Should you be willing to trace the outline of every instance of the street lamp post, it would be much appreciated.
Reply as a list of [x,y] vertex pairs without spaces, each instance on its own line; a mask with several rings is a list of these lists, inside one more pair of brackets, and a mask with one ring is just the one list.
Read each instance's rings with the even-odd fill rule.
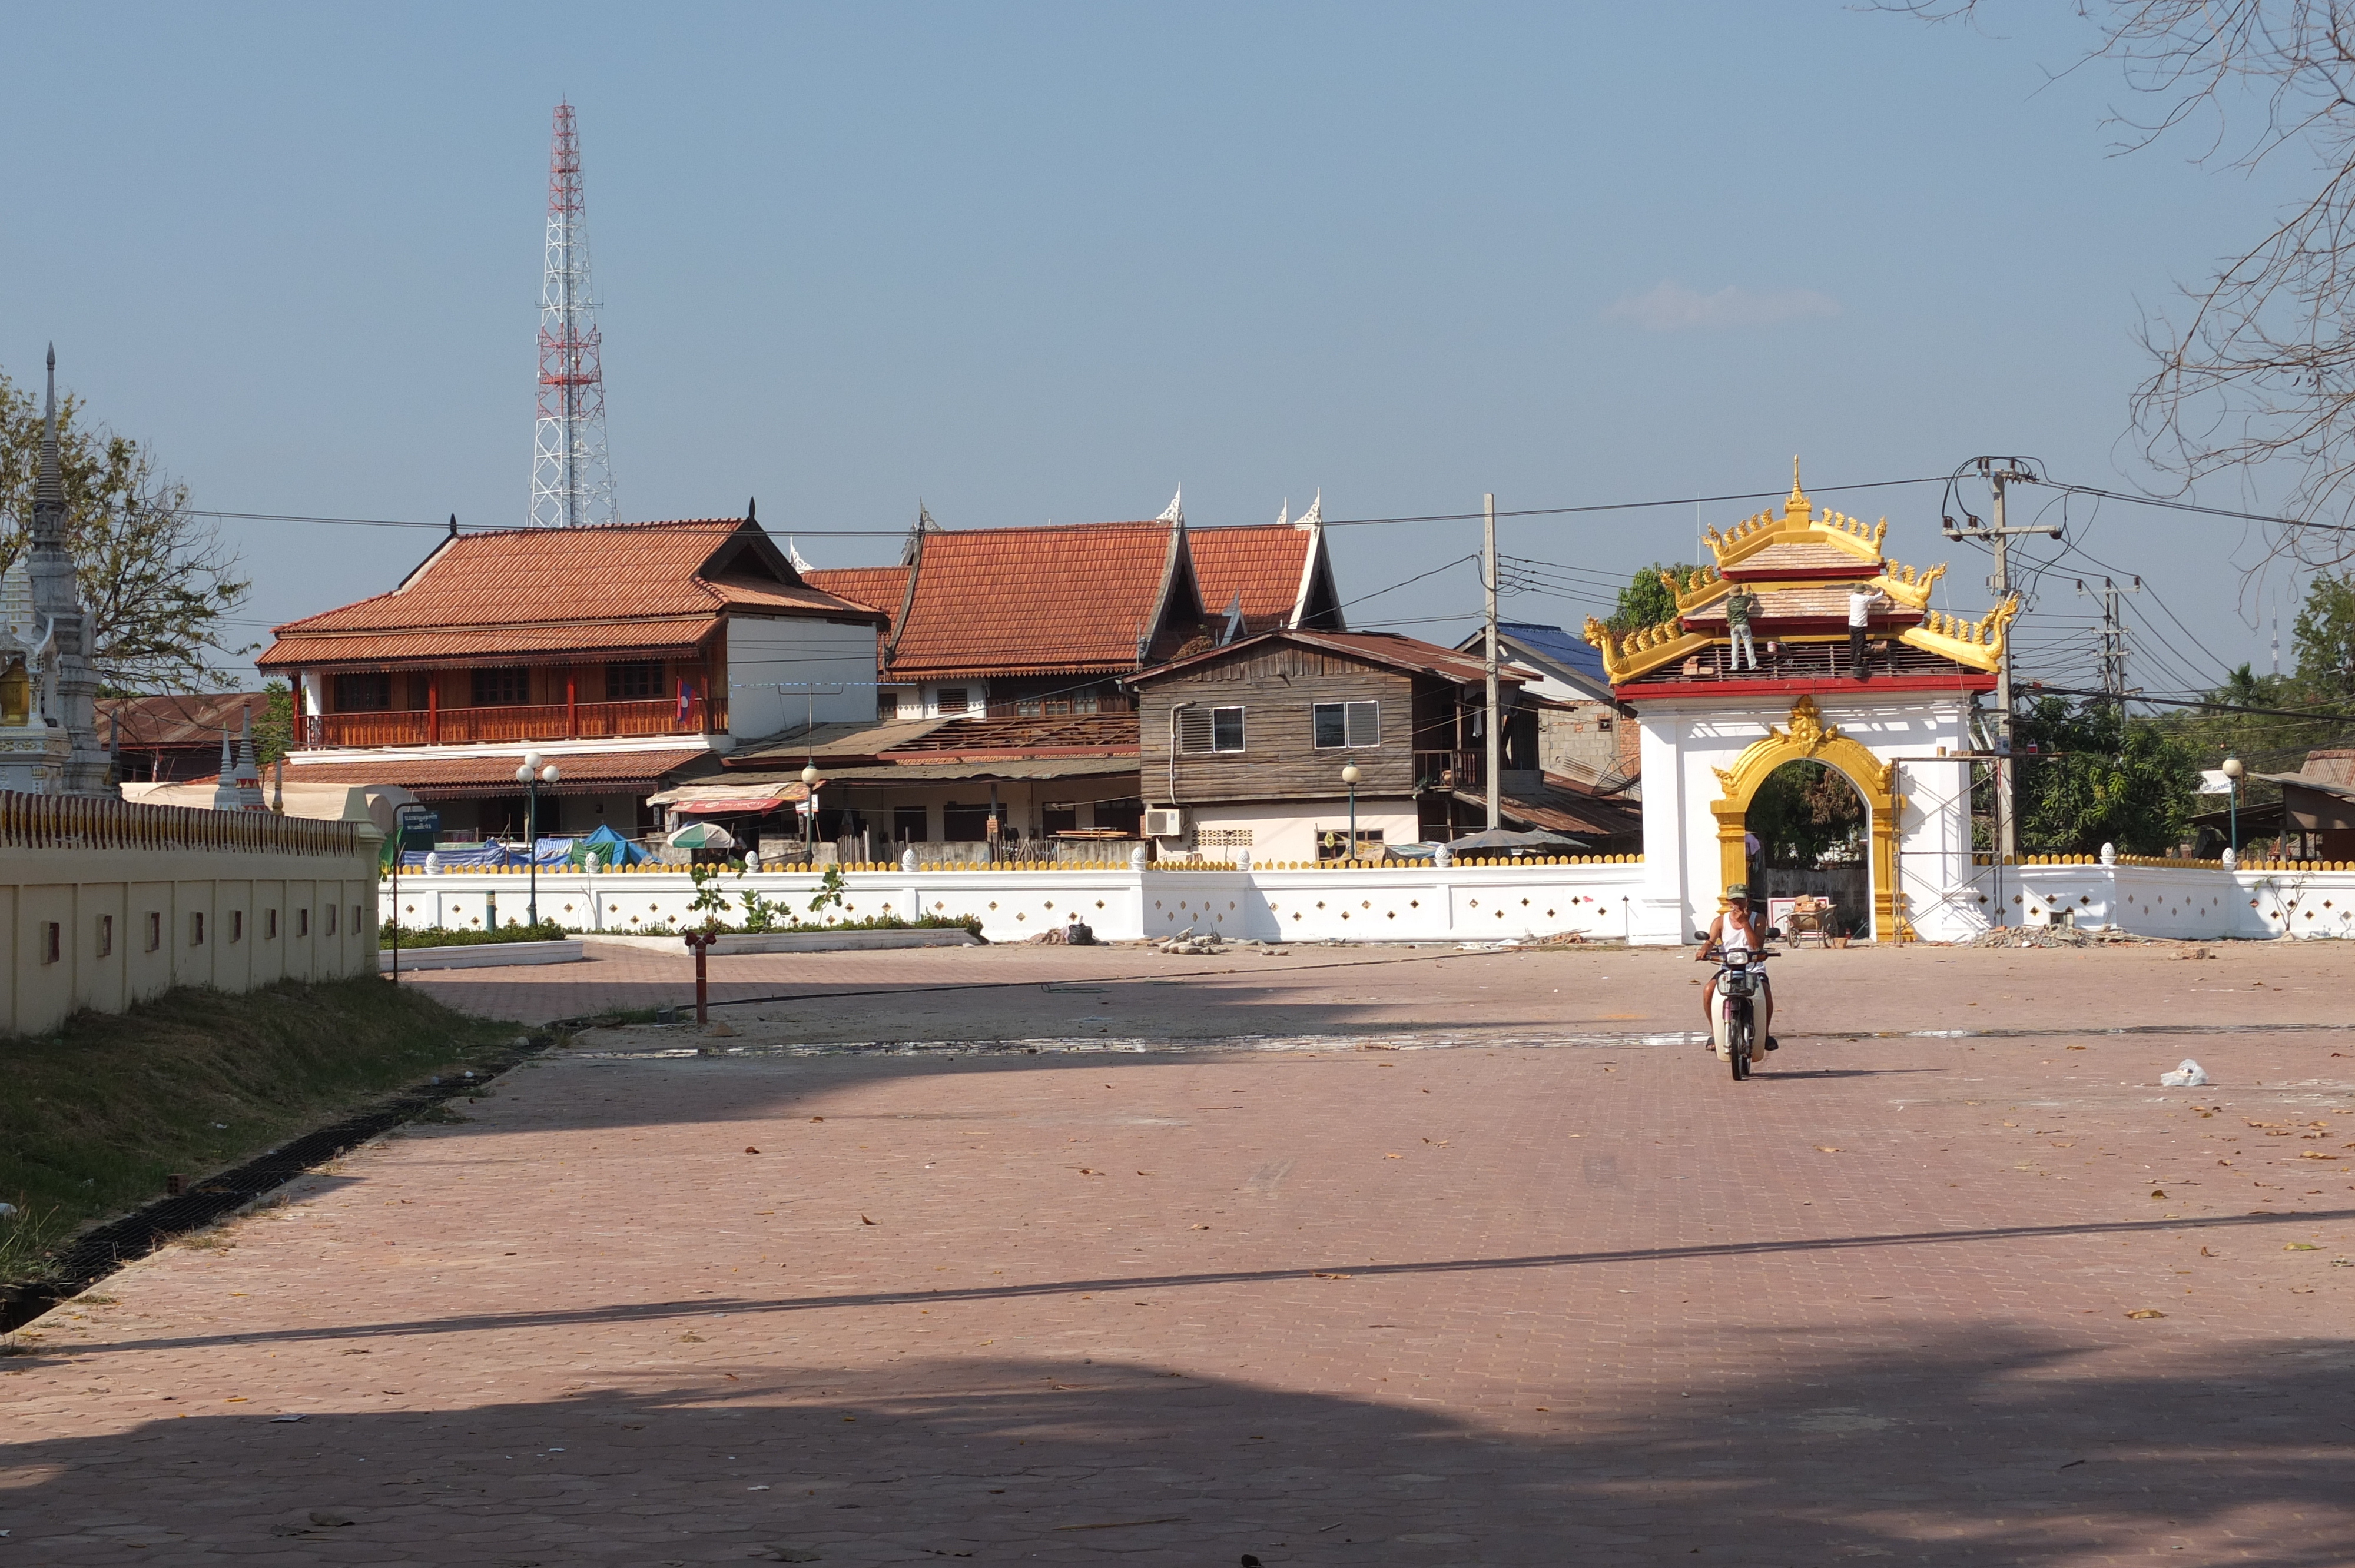
[[560,780],[560,769],[554,764],[544,764],[540,753],[527,752],[515,777],[527,786],[527,805],[526,841],[528,883],[527,906],[528,923],[536,927],[538,923],[536,896],[537,873],[537,789],[542,782],[552,785]]
[[1358,830],[1355,789],[1361,777],[1360,768],[1352,761],[1341,770],[1341,779],[1348,789],[1348,843],[1344,861],[1354,862],[1358,856]]
[[805,864],[814,865],[815,822],[816,810],[816,787],[820,780],[820,773],[812,761],[806,764],[800,776],[805,790],[804,808],[805,837]]
[[2238,794],[2245,770],[2245,764],[2235,755],[2228,755],[2222,764],[2222,770],[2228,779],[2229,790],[2229,812],[2231,853],[2233,863],[2237,863],[2238,837],[2237,832],[2237,814]]

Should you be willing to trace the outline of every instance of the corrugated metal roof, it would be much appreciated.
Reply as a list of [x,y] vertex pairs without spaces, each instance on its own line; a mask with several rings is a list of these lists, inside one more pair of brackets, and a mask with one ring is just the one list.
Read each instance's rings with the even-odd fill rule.
[[[1327,632],[1282,629],[1173,660],[1138,675],[1132,683],[1140,684],[1208,661],[1223,658],[1277,639],[1302,646],[1320,649],[1393,668],[1435,675],[1464,683],[1486,683],[1484,659],[1399,634],[1383,632]],[[1500,680],[1516,686],[1540,679],[1540,673],[1499,662]]]
[[827,770],[826,784],[947,781],[972,779],[1044,779],[1139,774],[1140,763],[1135,756],[1029,758],[984,762],[914,762],[893,765],[859,766]]
[[248,712],[258,722],[269,714],[270,694],[261,692],[240,693],[176,694],[124,698],[100,698],[97,705],[101,737],[119,738],[123,746],[129,748],[217,747],[223,728],[236,731]]

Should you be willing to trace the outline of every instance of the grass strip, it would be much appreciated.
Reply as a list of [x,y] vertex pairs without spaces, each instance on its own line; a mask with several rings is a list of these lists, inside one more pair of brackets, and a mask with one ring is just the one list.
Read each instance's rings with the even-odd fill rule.
[[167,1173],[185,1174],[192,1184],[446,1069],[460,1070],[504,1051],[519,1032],[516,1024],[460,1014],[423,992],[362,977],[320,984],[284,983],[240,994],[179,989],[121,1014],[79,1013],[51,1035],[0,1039],[0,1196],[19,1211],[0,1227],[0,1285],[39,1279],[81,1229],[162,1197]]

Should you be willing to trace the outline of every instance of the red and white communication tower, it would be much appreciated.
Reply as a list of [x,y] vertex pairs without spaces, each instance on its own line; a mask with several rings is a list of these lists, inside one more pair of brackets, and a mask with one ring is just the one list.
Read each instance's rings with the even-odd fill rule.
[[554,111],[539,347],[538,408],[530,519],[535,525],[570,526],[614,521],[616,498],[607,452],[600,336],[595,322],[578,132],[572,106],[561,102]]

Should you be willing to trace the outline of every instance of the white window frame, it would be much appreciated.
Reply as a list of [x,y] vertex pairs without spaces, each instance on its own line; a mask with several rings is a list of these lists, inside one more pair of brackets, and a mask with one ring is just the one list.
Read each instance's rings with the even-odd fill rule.
[[[1321,750],[1357,750],[1379,748],[1382,743],[1379,700],[1346,699],[1327,702],[1312,702],[1311,725],[1312,747]],[[1342,709],[1343,740],[1337,745],[1328,746],[1316,739],[1317,710],[1335,707]],[[1372,709],[1372,738],[1368,740],[1354,739],[1350,736],[1352,709]]]

